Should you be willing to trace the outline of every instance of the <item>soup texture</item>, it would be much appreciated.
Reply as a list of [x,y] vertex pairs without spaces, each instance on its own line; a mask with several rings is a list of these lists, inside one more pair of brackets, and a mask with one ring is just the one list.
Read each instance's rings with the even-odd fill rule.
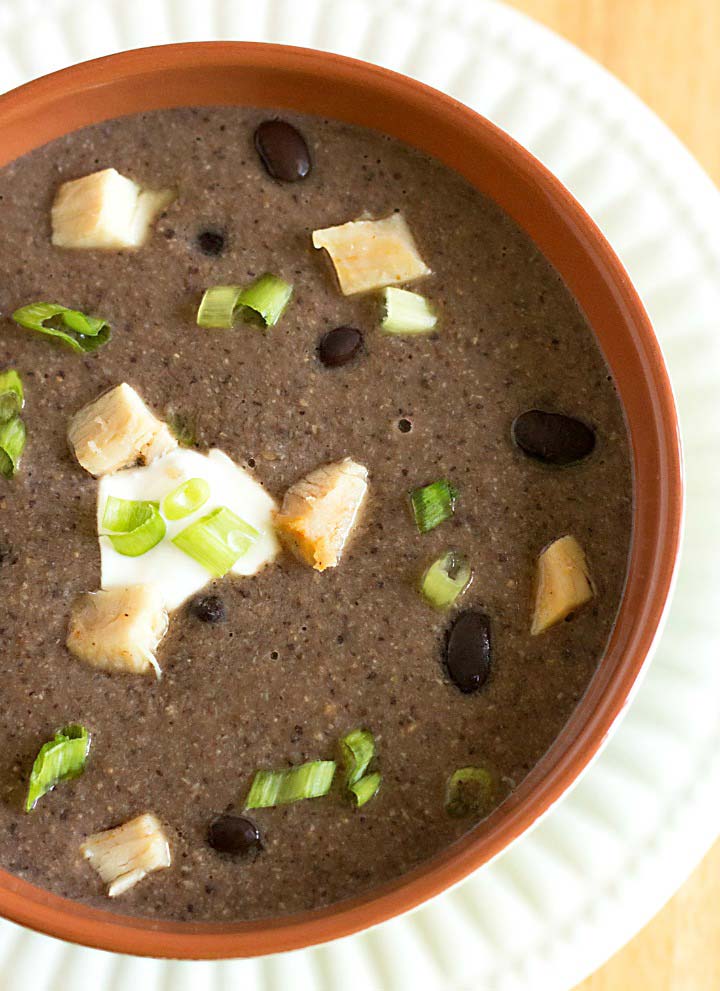
[[[628,439],[620,401],[591,329],[559,275],[511,218],[441,163],[381,134],[331,120],[254,108],[186,108],[123,117],[62,137],[0,170],[0,313],[0,371],[16,370],[25,391],[20,412],[5,378],[6,424],[22,420],[27,440],[14,472],[7,451],[0,486],[0,553],[3,702],[0,713],[0,867],[47,889],[93,905],[164,920],[250,920],[328,905],[400,876],[483,823],[547,752],[585,691],[602,656],[621,599],[631,536],[632,486]],[[167,605],[170,626],[154,652],[161,678],[143,653],[140,673],[125,670],[106,642],[92,644],[102,664],[67,639],[78,597],[113,585],[112,562],[135,582],[157,585],[187,577],[192,593]],[[142,244],[101,248],[67,243],[68,219],[53,208],[63,184],[108,169],[168,198],[156,204]],[[141,466],[89,472],[67,430],[79,410],[124,382],[182,442],[175,450],[136,453]],[[227,561],[246,545],[237,518],[265,537],[261,568],[202,564],[170,539],[210,508],[232,510],[232,538],[219,540]],[[187,465],[213,448],[228,457],[205,506],[171,523],[158,473],[165,464]],[[162,829],[153,855],[113,890],[113,869],[87,838],[148,814],[147,832]],[[197,326],[198,303],[211,286],[252,287],[272,273],[270,308],[252,295],[225,312],[226,327]],[[18,309],[41,300],[107,321],[109,331],[52,315],[43,326],[64,330],[80,349],[11,318]],[[98,498],[131,492],[148,527],[105,528],[102,572],[98,531],[106,508]],[[132,557],[117,550],[111,535],[123,531],[142,543],[156,524],[166,535],[162,544]],[[342,247],[313,246],[313,233],[359,221]],[[68,766],[38,765],[39,748],[70,726],[54,746]],[[295,497],[288,489],[323,465],[331,467]],[[319,536],[305,516],[324,499]],[[26,812],[33,765],[40,797]],[[416,294],[411,299],[385,294],[387,284]],[[164,547],[170,571],[151,571]],[[87,464],[103,444],[91,435]]]

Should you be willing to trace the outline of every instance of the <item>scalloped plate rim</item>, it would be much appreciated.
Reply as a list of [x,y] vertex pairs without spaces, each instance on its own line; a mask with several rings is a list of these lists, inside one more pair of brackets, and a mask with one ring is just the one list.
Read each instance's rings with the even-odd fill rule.
[[[709,216],[720,216],[720,197],[710,178],[666,125],[618,80],[569,43],[518,11],[491,0],[482,0],[469,12],[462,0],[448,0],[443,20],[498,37],[510,60],[524,58],[522,66],[516,66],[517,76],[546,77],[568,97],[582,103],[587,111],[602,98],[604,120],[602,126],[619,123],[628,146],[635,145],[636,157],[649,159],[653,171],[667,181],[667,192],[687,210],[686,230],[690,228],[710,267],[720,266],[720,242],[711,227]],[[634,870],[629,856],[626,871],[606,881],[604,909],[598,911],[599,890],[596,886],[589,894],[589,901],[571,922],[563,935],[545,933],[545,942],[536,946],[519,961],[497,960],[500,967],[483,986],[500,990],[525,987],[529,976],[535,982],[540,973],[556,987],[570,987],[597,965],[645,922],[703,855],[717,834],[720,823],[720,808],[710,803],[709,796],[713,784],[720,784],[720,762],[707,746],[704,756],[710,765],[705,783],[695,780],[691,789],[685,789],[686,806],[675,809],[665,824],[664,833],[655,837],[654,849],[635,859]],[[392,927],[412,927],[412,918],[426,911],[442,911],[442,901],[452,899],[457,892],[481,882],[487,871],[511,871],[510,859],[518,849],[543,842],[542,832],[557,810],[572,805],[577,789],[573,788],[536,828],[527,833],[488,867],[443,895],[399,920],[382,925],[368,934],[348,938],[341,943],[372,938],[379,934],[393,945]],[[40,8],[36,0],[3,1],[0,5],[0,15],[12,14],[14,29]],[[337,943],[322,948],[253,961],[257,968],[270,968],[265,981],[273,985],[272,973],[280,967],[282,960],[332,952]],[[394,7],[429,20],[440,15],[421,0],[403,0]],[[93,0],[55,0],[51,14],[70,15],[89,8]],[[108,958],[107,965],[116,958],[111,955],[69,946],[61,956],[65,961],[64,972],[82,955]],[[198,978],[199,972],[196,965],[167,962],[161,986],[169,986],[179,967]],[[332,973],[328,960],[308,965],[318,978],[315,986],[330,987],[323,975]],[[663,849],[662,842],[673,852],[672,864],[663,864],[665,873],[660,880],[652,874]],[[0,950],[4,947],[9,928],[23,934],[18,942],[27,944],[29,935],[6,922],[0,925]],[[608,747],[592,764],[579,786],[584,788],[605,760]],[[216,986],[232,963],[217,965],[213,978],[208,975],[205,987]],[[687,540],[682,564],[684,571],[696,551],[692,540]],[[114,991],[131,985],[121,977],[126,968],[120,966],[112,983]],[[0,978],[0,987],[15,988],[15,983],[7,968],[8,957],[5,953],[5,978]],[[117,9],[121,5],[115,0],[95,0],[95,9]],[[229,8],[233,0],[213,0],[209,4],[215,12]],[[513,129],[482,106],[477,108],[514,135]],[[561,176],[574,194],[597,220],[602,221],[578,192]],[[651,876],[654,883],[644,888],[637,875],[640,870]],[[649,139],[644,147],[630,130],[632,124]],[[464,980],[442,986],[449,988],[470,988],[474,982]],[[178,27],[174,34],[168,32],[167,41],[185,39],[186,34]],[[146,7],[165,7],[171,0],[146,0]],[[704,807],[716,815],[692,817],[689,812]],[[617,734],[613,733],[612,748],[620,748],[624,725]],[[376,0],[363,0],[366,7],[379,11],[383,4]],[[261,0],[256,7],[280,6],[279,0]],[[400,987],[396,977],[390,976],[382,988]],[[633,908],[619,911],[619,903],[629,897]],[[602,228],[624,261],[623,251],[614,243],[612,233]],[[423,78],[422,73],[403,65],[400,70]],[[681,419],[685,428],[690,421],[681,405]],[[547,153],[537,155],[552,169]],[[29,939],[48,942],[49,938],[33,935]],[[553,953],[560,953],[560,960],[547,962]],[[576,935],[583,926],[589,927],[589,934]],[[662,168],[657,164],[660,151],[665,161]],[[58,976],[55,983],[46,987],[60,987],[62,980]],[[431,26],[428,22],[424,37],[429,38]],[[122,958],[129,963],[140,963],[134,958]],[[671,608],[668,626],[673,625],[673,612]],[[715,371],[715,383],[720,376],[719,366]],[[140,44],[135,37],[130,47],[135,47]],[[520,138],[534,152],[533,144]],[[592,98],[582,91],[586,88],[592,92]],[[640,700],[644,685],[635,696]],[[617,114],[613,121],[608,108]],[[647,682],[648,665],[643,671]],[[531,50],[530,58],[523,45]],[[208,36],[202,31],[198,38]],[[438,83],[426,78],[433,86]]]

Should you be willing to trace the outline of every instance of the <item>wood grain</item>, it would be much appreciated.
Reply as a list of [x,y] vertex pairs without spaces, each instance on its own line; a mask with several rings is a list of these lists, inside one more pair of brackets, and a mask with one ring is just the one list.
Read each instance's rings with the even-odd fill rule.
[[720,182],[720,56],[720,0],[509,0],[510,4],[557,31],[600,62],[633,89],[678,135],[700,161],[716,182]]
[[[632,88],[679,136],[715,180],[720,184],[720,0],[510,0],[511,4],[560,33],[600,62]],[[582,983],[575,991],[718,991],[720,987],[720,846],[719,842],[683,887],[647,927],[599,971]]]

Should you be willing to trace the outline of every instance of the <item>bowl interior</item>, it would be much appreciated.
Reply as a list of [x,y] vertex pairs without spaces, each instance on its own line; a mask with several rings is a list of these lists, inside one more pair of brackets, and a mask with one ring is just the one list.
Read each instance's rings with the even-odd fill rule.
[[400,879],[340,905],[283,919],[237,924],[166,923],[111,914],[64,900],[0,870],[0,915],[59,937],[117,951],[172,957],[226,957],[277,952],[341,936],[396,915],[448,887],[504,849],[560,797],[596,753],[626,703],[658,630],[672,582],[678,549],[682,512],[682,478],[677,419],[670,387],[656,339],[641,304],[617,258],[584,211],[543,167],[498,129],[452,99],[394,73],[337,56],[287,47],[238,43],[206,43],[141,50],[82,64],[36,81],[0,98],[0,165],[74,129],[135,111],[194,105],[250,105],[292,108],[379,129],[437,157],[493,199],[528,232],[576,296],[595,332],[616,381],[629,426],[635,483],[634,533],[627,586],[612,639],[587,692],[552,749],[504,805],[455,845]]

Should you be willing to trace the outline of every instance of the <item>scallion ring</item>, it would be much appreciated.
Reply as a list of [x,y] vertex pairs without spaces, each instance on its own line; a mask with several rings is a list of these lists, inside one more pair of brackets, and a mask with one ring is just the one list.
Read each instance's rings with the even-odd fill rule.
[[24,404],[24,392],[21,378],[13,368],[0,373],[0,422],[5,422],[22,411]]
[[12,319],[22,327],[62,340],[77,352],[88,353],[95,351],[110,340],[111,332],[108,323],[103,319],[90,316],[57,303],[37,302],[20,307],[12,315]]
[[196,477],[186,481],[165,496],[161,503],[161,511],[168,520],[175,521],[185,518],[202,507],[207,501],[210,495],[210,485],[204,478]]
[[26,441],[26,430],[23,420],[16,415],[0,424],[0,474],[7,479],[11,478],[18,470]]
[[106,502],[103,517],[102,526],[115,550],[123,556],[135,557],[143,555],[160,543],[166,532],[166,525],[159,511],[158,502],[125,500],[111,495]]
[[380,787],[382,777],[379,772],[374,772],[361,778],[349,787],[349,791],[354,797],[357,808],[362,806],[376,795]]
[[211,574],[218,578],[223,577],[248,550],[259,535],[255,529],[226,507],[215,510],[188,526],[173,538],[173,544],[196,561]]
[[206,328],[230,329],[238,312],[245,308],[253,311],[267,327],[276,325],[285,310],[292,295],[292,286],[277,276],[267,273],[246,287],[237,285],[215,286],[206,290],[201,300],[196,319],[198,326]]
[[448,781],[446,799],[446,811],[450,816],[458,818],[473,815],[487,814],[491,809],[495,795],[495,777],[490,771],[484,768],[471,766],[458,769],[453,773]]
[[448,609],[465,590],[472,580],[472,571],[466,559],[459,553],[449,550],[430,565],[423,577],[420,588],[422,595],[430,605],[438,609]]
[[238,304],[251,309],[260,316],[266,326],[275,326],[284,312],[291,298],[293,289],[291,285],[273,274],[266,273],[241,292],[238,298]]
[[25,803],[25,811],[30,812],[41,798],[60,782],[79,776],[83,772],[90,747],[90,735],[84,726],[71,724],[58,731],[53,738],[42,746],[35,759],[30,776],[28,790]]
[[171,412],[166,418],[167,425],[180,446],[187,447],[192,447],[197,445],[197,425],[195,417],[182,411],[178,412]]
[[196,321],[198,326],[205,328],[230,329],[233,324],[238,298],[242,290],[242,286],[232,285],[211,287],[204,292],[197,314]]
[[380,327],[387,333],[402,335],[423,334],[429,333],[434,330],[437,324],[437,317],[425,297],[411,291],[393,287],[387,287],[383,292],[384,314]]
[[315,760],[289,769],[274,771],[257,771],[245,802],[245,809],[269,807],[287,804],[300,800],[321,797],[328,793],[332,784],[336,766],[334,761]]
[[346,783],[349,788],[356,783],[365,773],[375,753],[375,746],[373,734],[366,730],[356,729],[347,734],[340,742],[346,773]]
[[410,500],[416,524],[420,533],[426,533],[454,515],[458,492],[447,479],[441,479],[423,487],[413,489],[410,493]]

